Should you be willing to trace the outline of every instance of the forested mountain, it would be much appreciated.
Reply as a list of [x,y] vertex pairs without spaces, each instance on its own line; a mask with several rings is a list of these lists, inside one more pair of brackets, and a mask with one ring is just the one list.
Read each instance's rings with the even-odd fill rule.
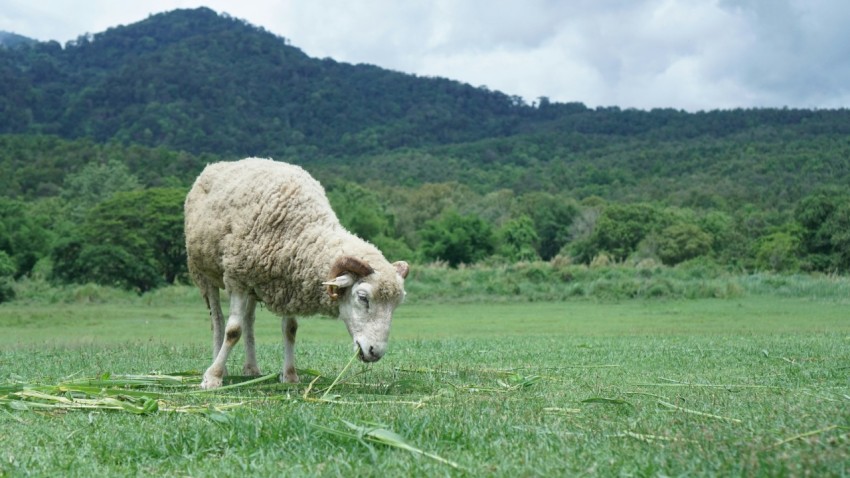
[[144,291],[185,273],[181,241],[182,199],[191,181],[208,162],[264,155],[301,164],[323,181],[343,224],[379,245],[390,256],[456,264],[480,261],[549,260],[560,256],[576,262],[652,260],[669,265],[704,259],[737,270],[850,272],[850,114],[849,110],[755,109],[689,113],[670,109],[646,111],[537,100],[529,105],[520,98],[442,78],[424,78],[369,66],[311,58],[285,39],[223,14],[203,8],[155,14],[140,22],[81,37],[65,45],[0,34],[0,302],[4,296],[4,277],[21,278],[42,267],[54,281],[101,283]]
[[553,103],[544,98],[532,106],[515,97],[445,79],[416,77],[367,65],[353,65],[311,58],[282,38],[236,19],[203,8],[158,14],[140,22],[81,37],[63,47],[56,42],[24,43],[0,51],[0,133],[56,135],[67,139],[86,138],[101,143],[135,144],[220,157],[267,156],[312,165],[314,172],[411,185],[459,180],[481,193],[500,188],[522,191],[568,192],[579,198],[593,195],[620,200],[658,200],[680,205],[720,205],[741,201],[774,207],[796,201],[824,184],[846,184],[850,177],[847,161],[850,132],[850,110],[761,109],[690,113],[666,109],[647,111],[586,107],[579,103]]
[[0,47],[9,48],[16,47],[20,45],[32,45],[38,42],[37,41],[27,37],[10,32],[0,31]]
[[345,152],[383,147],[412,146],[471,140],[510,132],[528,107],[522,107],[506,95],[443,79],[423,79],[366,65],[352,65],[310,58],[283,39],[247,23],[201,8],[154,15],[141,22],[82,37],[62,48],[57,42],[40,43],[28,48],[14,48],[0,53],[0,80],[4,85],[0,132],[54,134],[67,138],[89,137],[100,142],[112,140],[201,152],[235,155],[280,155],[297,151]]

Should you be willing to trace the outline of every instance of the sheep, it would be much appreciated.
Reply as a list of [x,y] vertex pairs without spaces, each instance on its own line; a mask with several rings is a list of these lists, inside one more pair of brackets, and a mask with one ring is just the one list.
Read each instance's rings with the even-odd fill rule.
[[[258,375],[253,327],[257,302],[262,302],[271,311],[280,316],[284,342],[283,364],[280,382],[298,382],[294,354],[295,337],[298,326],[296,317],[319,314],[339,317],[345,324],[362,361],[375,362],[385,354],[393,311],[405,298],[404,281],[410,271],[407,261],[388,262],[376,247],[346,230],[339,222],[320,183],[298,166],[266,159],[248,158],[239,161],[215,163],[207,166],[195,181],[185,200],[185,232],[188,268],[191,279],[198,287],[210,313],[213,333],[213,362],[205,372],[201,386],[207,389],[219,387],[226,372],[226,361],[234,346],[244,334],[246,352],[243,375]],[[225,289],[231,298],[229,316],[225,326],[220,300],[220,289]]]

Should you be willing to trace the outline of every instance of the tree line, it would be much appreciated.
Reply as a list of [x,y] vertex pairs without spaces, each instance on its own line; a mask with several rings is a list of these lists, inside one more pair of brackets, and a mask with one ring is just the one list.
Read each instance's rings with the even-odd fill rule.
[[[404,259],[419,263],[441,261],[453,267],[482,262],[497,263],[561,260],[581,264],[650,263],[674,266],[689,261],[705,261],[740,272],[753,271],[847,273],[850,269],[850,193],[829,187],[805,197],[788,215],[746,207],[731,212],[686,208],[645,201],[626,203],[591,197],[579,200],[571,196],[540,191],[519,193],[505,189],[482,193],[459,183],[433,183],[412,187],[354,183],[340,178],[325,183],[329,199],[344,226],[380,247],[390,260]],[[34,200],[0,197],[0,300],[12,299],[14,280],[38,275],[56,283],[95,283],[143,292],[171,283],[187,281],[183,235],[183,204],[189,182],[172,185],[145,184],[127,165],[115,159],[88,163],[65,178],[58,194]]]

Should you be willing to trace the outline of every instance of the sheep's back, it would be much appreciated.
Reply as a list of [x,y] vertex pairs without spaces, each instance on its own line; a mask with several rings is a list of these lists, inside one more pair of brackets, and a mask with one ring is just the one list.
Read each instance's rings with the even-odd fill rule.
[[241,161],[218,163],[207,166],[196,181],[188,195],[185,206],[187,255],[190,273],[195,281],[207,281],[223,289],[226,281],[235,281],[243,287],[252,288],[258,284],[298,274],[298,258],[306,254],[305,248],[316,244],[321,231],[335,231],[341,227],[329,204],[322,186],[304,170],[298,166],[261,159],[250,158]]

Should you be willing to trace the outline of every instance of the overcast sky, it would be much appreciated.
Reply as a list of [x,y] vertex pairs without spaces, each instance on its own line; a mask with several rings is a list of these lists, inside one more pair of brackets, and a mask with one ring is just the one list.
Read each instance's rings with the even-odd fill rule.
[[56,40],[64,43],[84,33],[99,33],[110,27],[138,22],[153,13],[203,5],[248,21],[285,38],[311,56],[353,63],[369,63],[390,69],[422,75],[446,77],[524,97],[529,103],[542,95],[559,102],[579,101],[591,106],[613,106],[641,108],[670,107],[692,111],[744,107],[850,107],[850,0],[327,0],[251,0],[233,1],[0,0],[0,29],[42,40]]

